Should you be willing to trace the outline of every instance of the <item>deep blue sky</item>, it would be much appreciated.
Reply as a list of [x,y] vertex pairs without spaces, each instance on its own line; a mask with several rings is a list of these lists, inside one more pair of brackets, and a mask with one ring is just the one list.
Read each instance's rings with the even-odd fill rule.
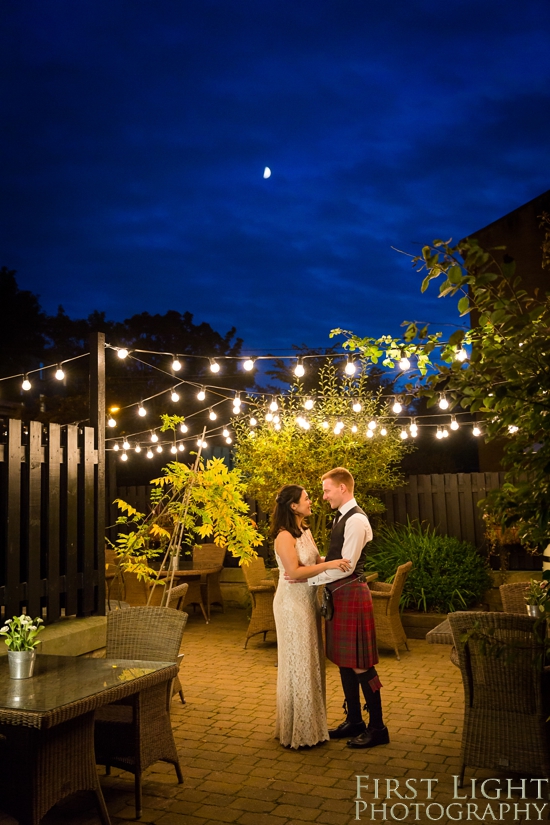
[[[19,286],[39,292],[44,308],[53,313],[61,302],[71,317],[83,317],[96,308],[119,320],[141,311],[187,310],[223,332],[235,324],[247,350],[288,349],[293,342],[326,347],[328,330],[337,325],[364,334],[398,333],[401,320],[455,321],[454,304],[419,295],[419,278],[391,245],[410,251],[436,237],[463,237],[550,188],[550,3],[546,0],[446,0],[193,0],[3,0],[0,27],[2,198],[0,263],[18,270]],[[261,177],[266,164],[273,170],[269,181]]]

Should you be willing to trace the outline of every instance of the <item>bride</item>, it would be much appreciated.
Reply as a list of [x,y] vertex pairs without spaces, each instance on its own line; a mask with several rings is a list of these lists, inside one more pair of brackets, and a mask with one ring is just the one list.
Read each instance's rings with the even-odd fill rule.
[[275,552],[280,574],[273,607],[277,632],[278,650],[277,711],[275,735],[282,745],[293,748],[314,745],[329,739],[326,717],[325,692],[325,668],[316,587],[299,586],[309,578],[329,569],[349,570],[349,561],[342,559],[326,562],[322,561],[310,531],[304,521],[311,513],[311,503],[307,492],[299,485],[284,485],[278,493],[271,523],[271,536],[275,541]]

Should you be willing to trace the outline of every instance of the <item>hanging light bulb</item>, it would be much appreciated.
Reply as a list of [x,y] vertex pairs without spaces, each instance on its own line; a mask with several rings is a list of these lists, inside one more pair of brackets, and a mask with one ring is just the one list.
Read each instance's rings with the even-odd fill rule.
[[442,436],[443,438],[447,438],[449,435],[449,434],[448,430],[444,427],[443,426],[442,432]]
[[314,406],[315,402],[314,399],[309,398],[305,400],[304,404],[304,408],[307,410],[312,410]]
[[184,433],[188,432],[188,427],[185,423],[181,423],[180,426],[180,430],[183,434]]
[[211,372],[216,373],[220,372],[220,365],[214,360],[216,359],[211,359],[210,362],[210,368]]
[[244,361],[243,365],[243,369],[246,371],[251,371],[254,367],[254,360],[250,358],[248,358]]
[[123,450],[129,450],[130,448],[130,444],[126,438],[123,442],[122,446]]
[[352,425],[351,430],[354,434],[355,433],[359,430],[358,429],[356,425]]
[[242,402],[240,395],[240,393],[237,393],[234,398],[233,401],[233,407],[239,409],[241,408]]
[[197,394],[197,398],[200,402],[201,401],[205,400],[206,394],[205,387],[201,387],[201,388]]
[[295,376],[298,377],[303,377],[305,373],[305,369],[304,367],[301,359],[298,359],[298,361],[294,371]]
[[232,438],[229,436],[227,436],[225,440],[228,445],[230,445],[232,442]]
[[439,427],[437,427],[436,436],[438,439],[442,439],[443,438],[443,434],[441,428]]
[[256,435],[255,431],[251,430],[248,434],[251,439],[255,438],[256,436]]
[[178,450],[181,452],[185,451],[185,445],[182,443],[181,442],[178,446]]
[[478,425],[474,425],[473,430],[472,428],[472,433],[475,437],[479,437],[481,434],[481,430]]
[[256,418],[252,417],[249,422],[249,423],[251,427],[255,427],[257,424],[258,423]]
[[348,376],[352,376],[354,375],[356,371],[356,367],[354,363],[351,359],[348,358],[345,368],[345,372]]
[[117,354],[119,359],[123,360],[127,358],[129,354],[129,352],[126,348],[122,347],[117,350]]
[[134,448],[134,450],[136,453],[140,453],[141,451],[141,446],[138,444],[136,444]]
[[24,378],[24,379],[21,386],[24,391],[27,391],[31,389],[31,383],[26,374],[25,373]]
[[439,408],[443,410],[445,410],[449,408],[449,403],[447,399],[446,398],[445,394],[441,394],[440,396],[439,403]]
[[329,428],[329,424],[326,420],[322,422],[321,427],[326,430],[327,429]]
[[160,454],[161,453],[163,452],[163,448],[159,443],[156,448],[156,452]]
[[461,362],[463,362],[468,358],[468,354],[466,350],[463,348],[458,348],[455,354],[455,359]]
[[198,446],[202,448],[206,448],[207,446],[207,442],[204,440],[198,439],[197,443],[197,447]]
[[415,420],[411,420],[409,428],[411,436],[414,438],[416,438],[418,434],[418,428]]
[[398,399],[396,398],[394,403],[392,407],[392,411],[396,414],[397,414],[401,413],[402,409],[402,405]]
[[368,429],[372,431],[374,431],[377,427],[377,423],[375,420],[371,420],[368,424]]
[[402,440],[403,440],[407,439],[409,434],[408,433],[406,429],[402,429],[400,433],[400,436]]
[[211,408],[210,407],[209,414],[209,419],[213,421],[217,419],[217,415],[215,411]]
[[138,415],[142,417],[145,417],[147,413],[147,412],[142,403],[140,403],[138,407]]
[[175,444],[171,446],[170,450],[172,454],[176,454],[177,452],[177,448]]
[[277,402],[275,398],[274,397],[272,401],[269,406],[269,407],[272,412],[276,412],[277,411],[279,407]]
[[410,369],[411,363],[410,365],[410,361],[406,356],[402,356],[404,357],[401,357],[398,363],[399,368],[403,371],[406,371]]
[[180,396],[179,395],[176,391],[177,390],[173,389],[171,395],[171,399],[174,403],[175,402],[179,401]]
[[118,452],[120,448],[118,443],[115,443],[113,447],[113,450],[117,452]]
[[181,363],[176,355],[173,356],[172,366],[172,370],[176,372],[181,370],[182,366]]
[[280,431],[281,427],[281,426],[280,422],[275,422],[274,426],[275,428],[275,430]]
[[361,412],[362,408],[362,407],[361,403],[357,400],[353,403],[352,407],[353,411],[357,413]]
[[385,436],[387,435],[387,431],[385,427],[382,427],[380,431],[381,436]]
[[55,374],[55,378],[60,381],[64,379],[65,375],[61,364],[59,364],[56,370]]
[[227,438],[230,434],[226,427],[224,428],[222,432],[223,437]]
[[273,417],[273,423],[276,424],[280,423],[280,418],[278,414],[274,414]]
[[127,453],[123,452],[125,453],[122,453],[121,458],[122,461],[127,461],[128,457]]
[[273,413],[269,412],[267,412],[265,416],[265,420],[270,423],[273,419]]
[[367,437],[369,438],[373,438],[374,434],[373,430],[367,429],[366,434]]
[[455,416],[452,416],[450,426],[451,430],[455,431],[459,429],[459,424]]
[[150,438],[153,443],[159,442],[158,441],[158,436],[156,432],[152,431],[151,434]]
[[149,459],[153,458],[153,452],[150,448],[147,450],[146,457]]
[[110,416],[107,422],[108,426],[111,428],[113,428],[117,426],[117,423],[115,419],[111,416]]

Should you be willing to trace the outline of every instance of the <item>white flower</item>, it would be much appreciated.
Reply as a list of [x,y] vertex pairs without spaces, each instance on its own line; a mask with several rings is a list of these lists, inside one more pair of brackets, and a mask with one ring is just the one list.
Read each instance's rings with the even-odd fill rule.
[[9,627],[6,625],[0,629],[0,632],[7,632],[9,631]]
[[38,630],[36,629],[38,628],[34,625],[31,625],[29,628],[29,630],[34,631]]

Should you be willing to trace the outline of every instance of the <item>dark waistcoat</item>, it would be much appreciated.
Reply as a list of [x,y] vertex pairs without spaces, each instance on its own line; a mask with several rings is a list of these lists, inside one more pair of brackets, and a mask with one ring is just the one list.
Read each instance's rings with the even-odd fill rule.
[[[342,550],[344,542],[344,533],[347,520],[356,513],[360,513],[366,516],[364,512],[359,506],[355,506],[340,518],[332,530],[329,550],[325,558],[326,561],[331,561],[337,559],[342,558]],[[366,563],[368,542],[363,547],[355,569],[359,576],[363,571]]]

